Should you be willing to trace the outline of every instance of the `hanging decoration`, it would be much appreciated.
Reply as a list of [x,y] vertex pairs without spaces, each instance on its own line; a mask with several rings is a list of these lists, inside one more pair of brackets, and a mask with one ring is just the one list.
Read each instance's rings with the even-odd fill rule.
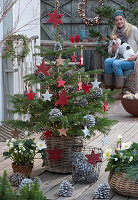
[[61,95],[58,95],[59,99],[55,102],[55,105],[61,105],[61,107],[64,107],[64,105],[69,105],[67,101],[68,100],[70,96],[66,96],[66,94],[65,90],[63,90]]
[[67,136],[66,131],[67,133],[68,129],[65,129],[63,126],[60,130],[59,128],[58,131],[60,134],[59,136]]
[[36,65],[37,69],[38,67],[38,72],[37,70],[36,75],[37,75],[41,72],[45,75],[49,76],[50,75],[49,71],[48,71],[51,66],[47,66],[45,65],[45,61],[43,58],[42,64],[40,66]]
[[104,106],[104,112],[108,111],[107,99],[106,101],[105,99]]
[[57,25],[58,24],[63,24],[61,20],[61,19],[63,16],[63,14],[58,14],[57,9],[55,9],[53,13],[48,13],[49,17],[49,19],[45,22],[48,23],[53,23],[54,29]]
[[[80,59],[80,66],[84,65],[83,64],[84,59],[83,58],[83,48],[81,48]],[[81,47],[83,47],[82,45]]]
[[50,130],[48,130],[44,132],[43,133],[46,139],[50,138],[51,136],[52,138],[52,131]]
[[47,89],[44,95],[43,93],[42,96],[44,97],[44,101],[48,101],[46,100],[51,101],[52,93],[51,95]]
[[24,115],[24,121],[30,121],[31,116],[32,115],[28,113]]
[[34,95],[35,97],[36,93],[33,93],[31,89],[29,93],[26,93],[27,98],[28,96],[27,101],[28,101],[32,99],[33,101],[34,99]]
[[92,81],[91,83],[92,85],[92,89],[97,88],[99,88],[99,86],[101,82],[98,82],[96,78],[93,83]]
[[59,66],[64,66],[64,63],[65,59],[62,59],[61,54],[59,54],[59,58],[57,59],[56,60],[56,64],[57,68]]
[[82,130],[84,134],[85,137],[90,136],[90,132],[88,128],[87,127],[86,125],[83,130]]
[[[93,18],[87,18],[85,12],[85,8],[86,0],[82,0],[78,5],[78,12],[81,18],[86,25],[95,25],[99,24],[99,23],[101,19],[99,16],[97,16]],[[104,2],[104,0],[99,0],[99,2],[102,6]]]
[[82,86],[83,91],[84,89],[84,93],[89,92],[90,92],[90,88],[93,86],[87,84],[87,81],[84,86]]
[[82,90],[82,87],[81,76],[77,85],[78,87],[78,91]]
[[65,86],[64,84],[67,82],[65,81],[63,81],[61,76],[59,81],[57,81],[58,85],[58,88],[62,86],[62,87],[66,87]]
[[58,158],[59,159],[63,159],[62,155],[61,155],[63,150],[61,149],[57,149],[57,148],[55,145],[53,150],[47,150],[47,152],[51,155],[47,158],[53,160],[55,164],[56,163],[57,163]]
[[97,162],[102,162],[101,156],[103,155],[101,153],[95,154],[95,152],[96,151],[92,150],[90,155],[86,155],[86,156],[88,159],[88,163],[90,163],[95,167]]
[[75,62],[76,64],[76,60],[77,56],[76,56],[74,51],[72,57],[71,55],[72,62]]

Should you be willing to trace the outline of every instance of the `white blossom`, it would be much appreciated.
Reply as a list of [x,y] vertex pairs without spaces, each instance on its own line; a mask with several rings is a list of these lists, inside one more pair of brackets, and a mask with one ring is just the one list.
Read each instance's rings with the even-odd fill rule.
[[118,158],[115,158],[115,161],[118,161]]
[[37,146],[39,150],[41,150],[48,147],[46,146],[45,141],[46,140],[38,140],[36,144],[36,146]]
[[118,140],[122,140],[122,135],[118,135]]
[[112,153],[112,149],[106,148],[104,153],[103,156],[104,157],[110,157],[111,153]]
[[133,159],[133,156],[130,156],[129,161],[130,163]]
[[125,142],[127,143],[122,143],[122,145],[121,150],[125,150],[130,148],[131,144],[131,142]]

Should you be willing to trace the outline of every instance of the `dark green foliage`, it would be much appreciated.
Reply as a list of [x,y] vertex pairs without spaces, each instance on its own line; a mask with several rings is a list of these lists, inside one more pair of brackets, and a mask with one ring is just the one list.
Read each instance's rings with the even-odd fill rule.
[[12,191],[12,188],[10,183],[8,179],[6,170],[5,170],[2,178],[0,175],[0,200],[17,200],[17,198],[16,193]]
[[29,184],[25,185],[22,189],[21,187],[19,198],[19,200],[46,200],[46,199],[45,195],[44,197],[41,190],[40,192],[40,184],[38,182],[38,176],[35,180],[35,181],[34,185],[33,183],[31,183],[31,187],[29,187]]

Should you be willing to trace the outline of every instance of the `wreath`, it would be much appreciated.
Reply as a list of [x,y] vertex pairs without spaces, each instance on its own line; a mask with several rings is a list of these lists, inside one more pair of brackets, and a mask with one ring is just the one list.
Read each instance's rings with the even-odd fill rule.
[[[11,60],[14,61],[16,57],[18,61],[25,57],[29,54],[30,49],[29,48],[29,38],[27,36],[20,34],[17,35],[13,35],[7,39],[4,45],[3,53],[2,58],[7,58],[11,57]],[[19,54],[17,51],[17,46],[19,43],[20,41],[21,45],[21,51]]]
[[[87,18],[85,12],[85,6],[86,0],[81,0],[83,1],[79,3],[78,6],[78,11],[81,18],[86,25],[96,25],[100,23],[98,22],[102,19],[98,16],[97,16],[93,18]],[[102,6],[104,2],[104,0],[99,0],[99,2]]]

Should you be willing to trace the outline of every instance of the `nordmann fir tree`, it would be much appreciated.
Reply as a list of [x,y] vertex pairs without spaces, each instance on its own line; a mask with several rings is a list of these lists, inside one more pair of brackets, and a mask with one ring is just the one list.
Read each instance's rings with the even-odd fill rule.
[[[17,128],[25,130],[33,131],[37,132],[43,130],[51,130],[53,136],[59,136],[60,134],[58,130],[64,127],[68,136],[90,136],[91,134],[95,134],[96,129],[97,130],[105,134],[109,132],[111,125],[115,122],[103,116],[104,112],[104,105],[106,99],[108,104],[114,100],[110,96],[115,93],[108,90],[104,90],[103,93],[101,89],[93,86],[98,82],[89,76],[92,75],[94,76],[103,70],[99,70],[85,71],[84,67],[76,67],[75,62],[73,66],[69,66],[70,59],[63,59],[63,57],[70,55],[75,51],[79,49],[79,47],[71,47],[67,49],[60,49],[55,51],[49,49],[41,48],[41,55],[43,58],[47,56],[55,56],[55,65],[46,66],[45,59],[42,60],[42,64],[40,66],[36,66],[36,69],[33,74],[30,74],[24,77],[25,82],[30,84],[30,89],[28,89],[26,94],[17,94],[11,97],[11,102],[13,105],[14,110],[11,112],[21,115],[25,116],[29,116],[29,118],[22,120],[9,120],[5,122]],[[37,96],[35,92],[31,89],[33,85],[39,83],[40,83],[40,97]],[[50,64],[53,61],[49,61]]]

